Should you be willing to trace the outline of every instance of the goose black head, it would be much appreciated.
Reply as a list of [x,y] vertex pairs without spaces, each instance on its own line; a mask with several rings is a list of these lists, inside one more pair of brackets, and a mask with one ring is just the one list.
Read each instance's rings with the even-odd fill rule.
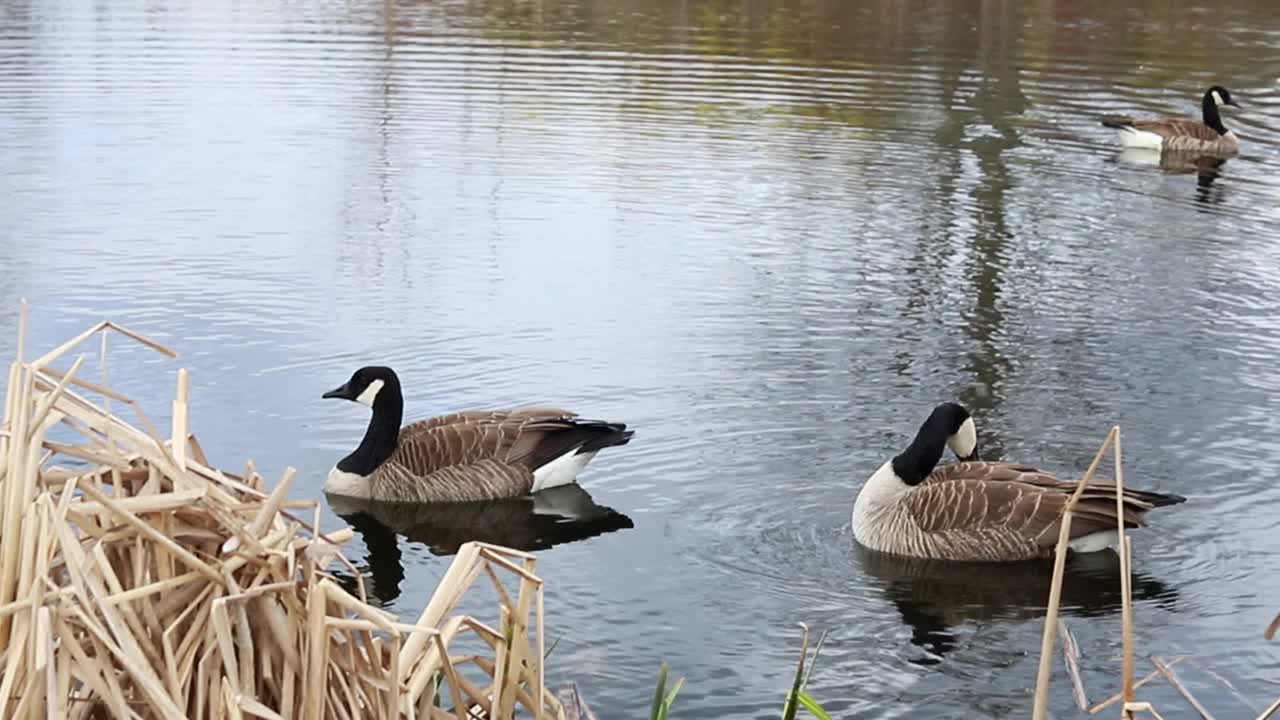
[[915,485],[925,480],[938,464],[946,448],[950,448],[962,462],[978,460],[976,427],[968,411],[958,403],[946,402],[935,407],[920,428],[910,445],[892,460],[893,471],[901,481],[909,485]]
[[383,366],[367,366],[356,370],[348,381],[343,385],[321,395],[324,399],[335,398],[346,399],[366,405],[372,408],[380,397],[400,395],[400,387],[397,375],[391,368]]
[[927,422],[946,432],[946,444],[956,455],[960,461],[978,460],[976,426],[970,413],[961,405],[951,402],[945,402],[936,407]]
[[1208,89],[1205,96],[1206,102],[1211,102],[1218,107],[1224,106],[1241,107],[1232,98],[1231,94],[1227,88],[1219,85],[1215,85]]

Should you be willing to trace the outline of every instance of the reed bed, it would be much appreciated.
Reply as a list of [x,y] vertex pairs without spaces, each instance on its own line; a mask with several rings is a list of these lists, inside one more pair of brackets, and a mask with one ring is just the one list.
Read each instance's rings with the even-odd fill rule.
[[[1148,658],[1155,669],[1138,681],[1134,681],[1134,626],[1131,581],[1132,545],[1124,527],[1123,496],[1124,480],[1120,427],[1113,426],[1082,478],[1064,511],[1055,553],[1055,564],[1044,627],[1032,716],[1033,720],[1045,720],[1048,716],[1048,699],[1055,642],[1058,635],[1062,635],[1064,664],[1072,683],[1073,694],[1079,710],[1093,715],[1118,704],[1122,720],[1147,717],[1164,720],[1153,703],[1137,700],[1136,690],[1158,678],[1163,678],[1186,702],[1197,715],[1205,720],[1214,720],[1214,716],[1181,681],[1173,668],[1190,657],[1181,656],[1168,660],[1153,655]],[[1121,691],[1099,703],[1089,705],[1079,667],[1079,650],[1068,628],[1058,617],[1071,522],[1076,502],[1096,473],[1108,450],[1112,450],[1116,488],[1118,549],[1120,564],[1121,602]],[[1258,715],[1255,720],[1267,720],[1280,713],[1280,698]],[[1211,671],[1207,671],[1248,706],[1253,706],[1229,682]],[[1279,615],[1263,633],[1269,641],[1280,626]]]
[[[179,370],[169,433],[158,432],[135,402],[106,385],[107,334],[114,332],[173,358],[174,351],[112,322],[99,323],[44,355],[26,358],[26,303],[20,317],[17,360],[10,366],[0,445],[0,714],[4,718],[378,718],[513,718],[518,711],[537,718],[565,718],[561,703],[543,684],[543,586],[531,554],[473,542],[462,547],[414,625],[368,604],[360,576],[340,552],[351,531],[319,532],[320,503],[286,499],[296,473],[291,469],[271,488],[251,463],[238,475],[213,467],[189,427],[189,376]],[[490,580],[498,598],[496,627],[455,610],[482,574]],[[101,336],[101,383],[80,377],[84,355],[62,371],[53,365],[96,336]],[[355,592],[347,592],[325,570],[337,563],[358,579]],[[132,409],[137,426],[111,412],[112,403]]]

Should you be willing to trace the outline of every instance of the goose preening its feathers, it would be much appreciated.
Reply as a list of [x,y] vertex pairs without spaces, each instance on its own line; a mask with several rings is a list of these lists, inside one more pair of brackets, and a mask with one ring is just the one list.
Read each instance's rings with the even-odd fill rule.
[[575,413],[557,408],[535,408],[457,412],[402,426],[403,398],[397,374],[388,367],[369,366],[357,370],[347,383],[322,397],[347,399],[372,407],[372,417],[360,446],[336,464],[329,474],[324,486],[326,493],[388,501],[417,502],[470,501],[525,496],[540,490],[575,482],[578,474],[602,448],[627,444],[633,434],[624,424],[579,419]]
[[[953,402],[939,405],[924,422],[909,447],[879,468],[865,483],[855,501],[851,522],[855,539],[869,549],[914,557],[961,561],[1017,561],[1052,556],[1057,542],[1061,515],[1076,485],[1028,465],[978,461],[976,429],[968,410]],[[1092,552],[1106,549],[1115,539],[1117,514],[1114,482],[1093,480],[1083,493],[1073,515],[1069,547],[1075,552]],[[1185,502],[1180,496],[1124,488],[1125,527],[1144,527],[1146,513],[1153,508]],[[962,460],[958,463],[936,466],[947,446]]]
[[1224,106],[1239,107],[1225,87],[1215,85],[1206,91],[1202,100],[1202,121],[1180,118],[1138,120],[1125,116],[1115,116],[1103,118],[1101,124],[1116,129],[1122,146],[1160,151],[1190,151],[1208,153],[1233,154],[1239,151],[1238,137],[1224,125],[1221,117],[1220,108]]

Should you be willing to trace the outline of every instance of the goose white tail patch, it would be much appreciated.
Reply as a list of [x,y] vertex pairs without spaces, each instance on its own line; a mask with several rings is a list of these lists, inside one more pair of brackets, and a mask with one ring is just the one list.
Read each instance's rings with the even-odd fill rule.
[[1137,166],[1150,167],[1159,167],[1162,155],[1160,151],[1144,148],[1125,147],[1121,149],[1117,156],[1118,160],[1124,163]]
[[356,399],[356,401],[367,406],[372,407],[379,392],[385,385],[384,381],[380,379],[374,379]]
[[1069,542],[1068,546],[1070,550],[1079,553],[1092,553],[1102,551],[1118,543],[1119,538],[1117,530],[1107,530],[1093,533],[1075,539]]
[[1163,147],[1163,137],[1155,133],[1130,127],[1123,127],[1118,130],[1118,134],[1121,145],[1126,147],[1159,150]]
[[576,481],[577,477],[586,466],[594,457],[598,451],[593,451],[580,454],[574,449],[556,458],[536,469],[533,474],[533,486],[531,492],[536,493],[544,489],[570,484]]

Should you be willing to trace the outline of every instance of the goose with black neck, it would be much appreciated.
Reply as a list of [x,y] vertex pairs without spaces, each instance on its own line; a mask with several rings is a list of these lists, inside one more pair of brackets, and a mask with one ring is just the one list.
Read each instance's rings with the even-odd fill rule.
[[[1026,560],[1049,557],[1056,546],[1062,513],[1077,483],[1063,480],[1029,465],[978,460],[977,435],[974,419],[962,405],[944,402],[932,411],[906,449],[882,465],[864,484],[855,500],[851,521],[855,540],[869,549],[907,556],[943,560],[996,562]],[[1070,550],[1079,554],[1104,550],[1116,541],[1117,518],[1115,482],[1095,480],[1083,492],[1075,509],[1070,534]],[[1123,497],[1125,527],[1145,527],[1145,515],[1154,508],[1185,502],[1182,496],[1125,488]],[[938,466],[947,447],[957,455],[959,462]]]
[[357,369],[346,383],[321,397],[350,400],[371,407],[372,415],[360,445],[331,468],[324,486],[325,493],[339,496],[403,502],[438,502],[469,501],[526,496],[547,488],[576,482],[579,474],[601,449],[627,444],[634,433],[621,423],[580,419],[576,413],[557,408],[537,407],[506,410],[475,410],[456,412],[401,426],[405,410],[399,376],[388,366],[368,366]]
[[1234,155],[1240,148],[1239,138],[1223,124],[1221,113],[1223,107],[1239,107],[1228,89],[1220,85],[1215,85],[1206,90],[1202,98],[1202,121],[1185,118],[1169,118],[1146,120],[1139,120],[1126,116],[1108,116],[1101,120],[1101,125],[1116,129],[1122,147],[1160,151],[1206,153],[1216,155]]

